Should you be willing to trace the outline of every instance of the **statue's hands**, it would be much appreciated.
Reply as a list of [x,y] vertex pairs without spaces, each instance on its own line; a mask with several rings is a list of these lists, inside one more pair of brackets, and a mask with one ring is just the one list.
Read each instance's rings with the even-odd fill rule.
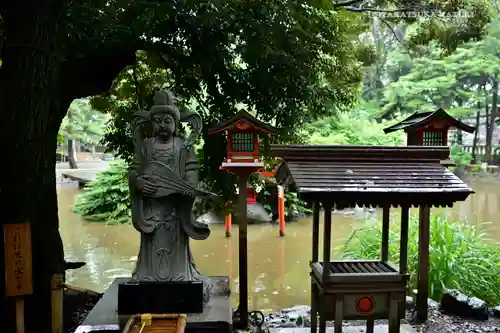
[[140,177],[137,181],[137,185],[138,189],[142,191],[143,193],[147,195],[151,195],[156,192],[156,187],[154,183],[146,176],[142,176],[144,177]]

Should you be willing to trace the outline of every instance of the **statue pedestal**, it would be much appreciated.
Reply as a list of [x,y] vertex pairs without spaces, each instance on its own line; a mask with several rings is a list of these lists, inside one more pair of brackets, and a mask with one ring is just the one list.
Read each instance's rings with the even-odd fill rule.
[[119,284],[118,289],[118,314],[133,315],[140,313],[153,313],[155,314],[166,313],[178,314],[203,313],[203,282],[165,282],[141,281],[139,282],[128,282]]
[[[185,332],[213,332],[228,333],[232,332],[232,317],[231,302],[229,284],[229,277],[215,276],[217,277],[210,277],[213,287],[210,301],[204,307],[202,313],[188,314],[187,324]],[[117,278],[111,285],[83,322],[74,333],[106,332],[113,333],[123,332],[122,331],[131,315],[118,314],[118,295],[119,285],[128,283],[130,278]],[[172,313],[178,313],[181,311],[175,311]],[[158,290],[159,297],[162,296]]]

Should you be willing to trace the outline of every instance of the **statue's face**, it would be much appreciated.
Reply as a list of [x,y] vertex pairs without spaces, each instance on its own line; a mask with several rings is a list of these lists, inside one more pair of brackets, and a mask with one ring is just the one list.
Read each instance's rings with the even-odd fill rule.
[[173,116],[167,113],[158,113],[153,116],[152,123],[154,134],[161,137],[166,138],[170,138],[175,131],[176,124]]

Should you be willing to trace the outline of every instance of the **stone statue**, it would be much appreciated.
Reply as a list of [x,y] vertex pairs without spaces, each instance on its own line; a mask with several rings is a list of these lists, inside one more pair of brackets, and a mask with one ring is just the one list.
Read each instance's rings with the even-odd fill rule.
[[[131,208],[133,225],[141,234],[140,248],[135,269],[132,274],[132,279],[138,281],[203,281],[205,302],[209,300],[211,285],[209,279],[200,274],[194,263],[189,244],[189,238],[200,240],[206,239],[210,233],[207,225],[197,222],[192,211],[195,198],[213,195],[197,188],[199,167],[193,146],[201,134],[202,128],[201,118],[197,113],[187,112],[181,115],[170,92],[157,91],[155,97],[155,105],[148,111],[139,111],[134,114],[133,128],[135,136],[135,156],[129,170],[129,184],[132,203]],[[189,137],[185,138],[178,134],[181,122],[189,122],[193,127]],[[151,124],[152,136],[144,139],[142,135],[146,124]]]

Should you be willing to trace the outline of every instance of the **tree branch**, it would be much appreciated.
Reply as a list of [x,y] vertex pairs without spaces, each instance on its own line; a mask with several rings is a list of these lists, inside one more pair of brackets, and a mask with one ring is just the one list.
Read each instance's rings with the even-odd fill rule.
[[[86,97],[99,94],[109,90],[114,80],[125,67],[135,64],[136,60],[136,51],[142,47],[143,42],[133,33],[125,40],[122,35],[122,40],[111,45],[108,39],[111,35],[103,38],[101,45],[91,52],[83,56],[77,56],[65,60],[62,64],[62,71],[61,88],[65,95],[72,99]],[[132,0],[124,10],[119,12],[117,21],[110,25],[115,27],[126,26],[132,26],[138,14],[136,2]]]
[[342,1],[334,2],[332,3],[333,7],[341,7],[353,5],[357,3],[364,1],[362,0],[346,0]]
[[[344,0],[342,1],[332,2],[332,6],[335,8],[342,8],[348,11],[353,12],[367,12],[386,13],[407,12],[415,10],[415,8],[388,9],[377,8],[373,7],[365,7],[365,0]],[[357,5],[358,6],[352,6]]]
[[385,20],[384,18],[380,17],[377,18],[390,30],[394,37],[399,43],[403,44],[403,42],[399,37],[396,32],[390,24],[390,23]]
[[360,7],[348,6],[341,7],[347,11],[354,12],[366,12],[383,13],[387,13],[406,12],[410,12],[415,10],[411,8],[393,9],[385,9],[370,7],[366,7],[366,8],[359,6]]

